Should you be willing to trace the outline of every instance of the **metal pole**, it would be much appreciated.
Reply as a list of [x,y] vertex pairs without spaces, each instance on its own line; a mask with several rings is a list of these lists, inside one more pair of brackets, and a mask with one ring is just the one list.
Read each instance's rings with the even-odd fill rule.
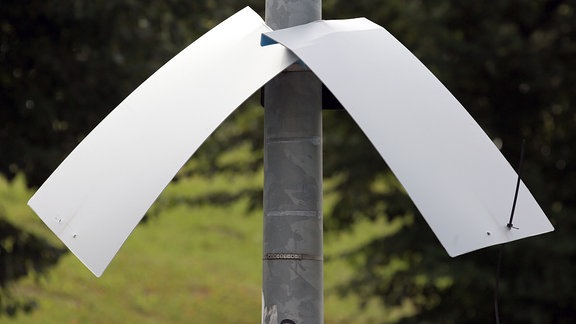
[[[263,306],[262,322],[268,324],[323,323],[323,258],[322,235],[322,145],[321,112],[322,98],[321,83],[312,72],[296,64],[266,84],[264,95],[265,114],[264,179]],[[273,29],[287,28],[321,19],[321,0],[266,0],[266,22]]]

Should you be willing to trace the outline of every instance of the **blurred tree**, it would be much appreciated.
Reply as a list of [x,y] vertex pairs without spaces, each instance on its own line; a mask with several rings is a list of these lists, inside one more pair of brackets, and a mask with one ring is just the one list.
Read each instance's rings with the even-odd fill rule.
[[[30,186],[38,187],[85,135],[128,94],[160,66],[197,37],[239,8],[233,1],[173,1],[147,2],[128,0],[95,1],[79,0],[54,1],[1,0],[0,8],[0,173],[9,180],[24,172]],[[21,310],[30,310],[33,303],[10,296],[9,283],[29,273],[40,273],[57,261],[61,253],[52,253],[53,247],[28,231],[9,222],[7,217],[0,216],[0,313],[14,314]]]
[[32,273],[41,273],[56,263],[59,258],[65,251],[60,247],[54,246],[41,237],[28,232],[9,223],[2,214],[2,210],[0,210],[0,264],[3,264],[0,268],[0,318],[4,314],[10,316],[15,316],[20,312],[30,312],[37,306],[34,300],[24,299],[12,295],[10,288],[12,283],[19,279]]
[[5,0],[0,3],[1,46],[0,51],[0,99],[3,108],[0,112],[0,141],[11,145],[2,145],[0,171],[10,177],[23,171],[32,187],[41,184],[60,162],[90,130],[128,94],[159,67],[198,36],[235,11],[234,5],[224,1],[217,5],[212,1],[165,1],[151,4],[135,1],[15,1]]
[[[23,219],[32,212],[24,206],[31,195],[31,191],[26,185],[24,177],[20,175],[9,181],[0,174],[0,317],[4,315],[15,316],[20,312],[31,312],[37,305],[35,301],[13,294],[11,289],[17,281],[31,274],[35,275],[41,273],[56,263],[65,250],[62,245],[51,243],[33,227],[24,228],[26,223]],[[9,219],[16,223],[11,223]]]
[[[574,258],[576,243],[572,230],[574,226],[575,196],[572,189],[576,182],[574,145],[576,141],[574,101],[576,90],[576,21],[574,0],[500,0],[487,3],[451,0],[357,0],[353,1],[325,0],[324,16],[329,19],[365,16],[388,29],[421,59],[449,88],[487,132],[512,164],[516,165],[522,138],[527,140],[524,180],[556,227],[554,233],[509,244],[505,247],[500,286],[501,316],[503,322],[572,322],[576,320],[575,267],[570,261]],[[32,187],[39,185],[81,138],[132,90],[158,67],[197,36],[246,4],[261,12],[265,1],[165,1],[147,5],[132,0],[112,1],[29,1],[3,0],[0,4],[0,172],[9,177],[24,171]],[[412,308],[404,322],[484,322],[493,320],[493,291],[497,249],[489,248],[454,259],[448,257],[389,170],[362,133],[343,111],[326,111],[324,120],[325,138],[324,173],[336,181],[331,189],[339,198],[325,222],[327,231],[345,231],[362,219],[386,218],[400,229],[394,234],[379,238],[345,255],[358,269],[356,279],[340,289],[343,294],[353,293],[362,296],[379,296],[386,305]],[[234,115],[198,152],[193,164],[183,169],[180,178],[195,172],[246,172],[258,169],[262,161],[261,111],[250,109]],[[218,157],[229,148],[248,143],[254,150],[254,159],[240,164],[226,164]],[[238,196],[220,196],[183,200],[192,203],[232,200]],[[251,192],[254,207],[260,203],[261,196]],[[11,228],[5,235],[17,237],[16,229]]]
[[[574,104],[576,89],[574,69],[576,65],[576,1],[499,0],[486,4],[473,1],[388,1],[380,4],[374,0],[354,1],[334,1],[325,13],[330,15],[367,16],[392,32],[426,64],[443,81],[499,146],[512,165],[517,165],[522,137],[527,140],[527,153],[523,172],[524,180],[556,227],[554,233],[509,244],[504,249],[500,295],[501,322],[574,322],[576,318],[576,303],[573,259],[576,245],[573,234],[575,205],[574,184],[576,180],[574,144],[576,140],[573,126],[576,119]],[[336,190],[341,196],[327,224],[329,228],[344,229],[360,218],[386,217],[403,225],[395,235],[380,238],[350,253],[349,258],[358,268],[358,276],[341,292],[381,297],[386,304],[399,306],[409,302],[416,313],[404,322],[488,322],[494,319],[492,299],[498,248],[485,249],[451,260],[436,242],[428,227],[358,130],[343,128],[340,120],[337,127],[328,123],[326,138],[325,176],[339,175],[340,182]],[[347,156],[332,157],[330,153],[345,151]],[[388,186],[377,186],[384,178]]]

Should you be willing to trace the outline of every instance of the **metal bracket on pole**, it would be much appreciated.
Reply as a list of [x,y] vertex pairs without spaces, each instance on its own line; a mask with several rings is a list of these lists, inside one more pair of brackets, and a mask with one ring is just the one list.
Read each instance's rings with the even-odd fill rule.
[[[322,86],[322,110],[344,110],[344,108],[337,98],[334,95],[323,83]],[[260,89],[260,103],[262,107],[265,107],[265,87]]]

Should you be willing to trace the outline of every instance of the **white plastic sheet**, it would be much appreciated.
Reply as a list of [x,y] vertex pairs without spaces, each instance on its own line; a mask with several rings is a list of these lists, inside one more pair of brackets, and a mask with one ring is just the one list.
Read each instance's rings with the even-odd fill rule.
[[246,8],[220,24],[181,52],[143,83],[100,123],[61,164],[30,200],[29,204],[45,223],[96,276],[100,276],[120,247],[153,202],[185,162],[224,119],[248,97],[270,79],[295,61],[295,57],[281,45],[270,47],[260,47],[261,34],[270,30],[256,13]]
[[268,33],[263,36],[263,44],[273,39],[291,49],[328,87],[359,125],[388,164],[449,254],[455,256],[477,249],[551,231],[553,227],[525,185],[521,183],[513,225],[518,228],[510,230],[506,227],[512,207],[517,174],[484,132],[463,107],[428,69],[408,50],[383,28],[364,18],[336,21],[321,21]]

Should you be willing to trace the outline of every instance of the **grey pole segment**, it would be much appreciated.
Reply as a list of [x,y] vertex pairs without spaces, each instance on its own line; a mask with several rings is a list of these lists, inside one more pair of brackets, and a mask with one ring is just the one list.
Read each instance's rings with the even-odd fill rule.
[[[294,65],[269,82],[265,87],[264,200],[263,287],[263,307],[262,322],[268,324],[323,323],[323,261],[322,232],[322,160],[321,83],[312,72],[299,66]],[[275,30],[298,25],[321,19],[321,0],[266,0],[266,23]]]

